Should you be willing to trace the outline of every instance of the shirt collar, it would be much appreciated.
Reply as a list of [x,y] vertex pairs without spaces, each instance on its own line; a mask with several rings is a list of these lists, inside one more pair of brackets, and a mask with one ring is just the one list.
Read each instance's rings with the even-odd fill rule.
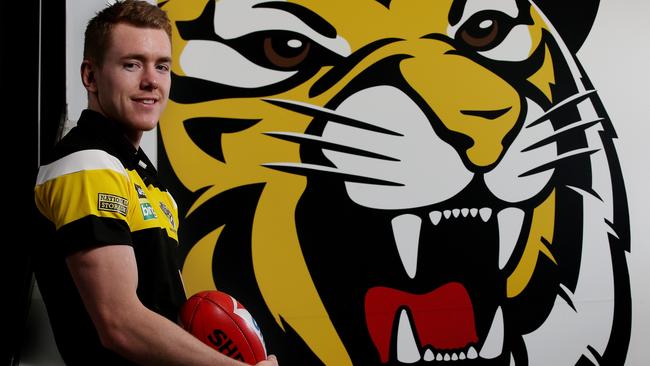
[[84,109],[81,114],[77,126],[84,129],[89,128],[98,134],[115,148],[117,153],[123,158],[127,160],[130,164],[137,165],[140,160],[143,160],[147,165],[149,162],[141,148],[136,149],[130,141],[126,137],[122,128],[118,123],[107,118],[102,114],[94,110]]

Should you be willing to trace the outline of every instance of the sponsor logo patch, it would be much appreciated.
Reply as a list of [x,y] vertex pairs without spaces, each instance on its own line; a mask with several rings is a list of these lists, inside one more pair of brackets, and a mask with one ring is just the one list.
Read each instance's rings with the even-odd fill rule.
[[162,202],[160,202],[159,205],[161,210],[165,215],[169,221],[171,226],[171,230],[172,228],[173,232],[176,228],[176,226],[172,213],[166,205]]
[[140,185],[134,183],[134,185],[138,195],[138,198],[146,198],[146,194],[143,188],[139,186]]
[[128,199],[115,195],[103,193],[98,193],[98,211],[117,212],[126,217],[128,206]]
[[151,205],[147,202],[143,203],[140,203],[140,205],[142,212],[144,220],[156,219],[157,217],[155,211]]

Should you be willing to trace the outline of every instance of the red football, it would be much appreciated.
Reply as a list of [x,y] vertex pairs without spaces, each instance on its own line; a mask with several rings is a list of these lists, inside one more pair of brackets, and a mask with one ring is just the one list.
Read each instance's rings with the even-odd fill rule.
[[249,312],[233,297],[221,291],[211,290],[200,292],[190,297],[181,308],[179,314],[179,323],[183,328],[208,345],[231,358],[253,365],[267,358],[265,344],[259,327]]

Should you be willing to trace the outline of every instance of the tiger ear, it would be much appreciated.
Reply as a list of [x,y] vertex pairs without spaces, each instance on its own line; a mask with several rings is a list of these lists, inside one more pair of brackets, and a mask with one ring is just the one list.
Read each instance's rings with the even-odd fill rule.
[[578,51],[583,44],[590,32],[597,14],[600,0],[572,0],[569,6],[566,1],[550,0],[532,0],[549,19],[552,24],[559,33],[569,49],[574,53]]

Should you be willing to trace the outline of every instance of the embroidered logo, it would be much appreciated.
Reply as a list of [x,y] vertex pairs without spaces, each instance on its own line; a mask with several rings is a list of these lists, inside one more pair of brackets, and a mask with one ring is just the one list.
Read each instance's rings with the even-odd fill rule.
[[176,229],[176,226],[174,218],[171,211],[163,202],[160,202],[159,205],[161,210],[165,215],[169,221],[171,226],[171,229],[174,230]]
[[117,212],[124,216],[128,215],[127,214],[128,204],[128,199],[115,195],[104,193],[98,193],[98,211]]
[[134,183],[134,185],[138,195],[138,198],[146,198],[146,194],[142,187],[141,187],[137,184]]
[[144,220],[156,219],[157,217],[155,211],[148,201],[143,203],[140,203],[140,205],[142,212]]

